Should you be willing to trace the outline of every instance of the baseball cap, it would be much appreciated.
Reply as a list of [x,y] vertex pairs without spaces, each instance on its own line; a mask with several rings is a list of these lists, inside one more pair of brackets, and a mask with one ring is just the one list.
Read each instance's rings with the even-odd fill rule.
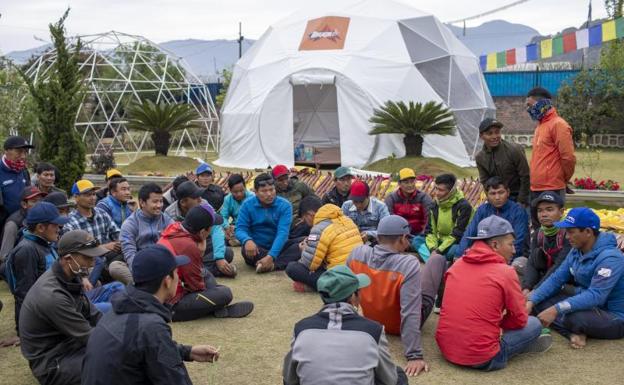
[[61,216],[58,209],[54,204],[47,202],[39,202],[32,207],[32,208],[28,210],[26,217],[26,223],[29,225],[41,223],[52,223],[60,225],[66,224],[69,220],[69,218]]
[[494,127],[503,128],[504,126],[501,122],[493,118],[486,118],[480,123],[479,128],[479,133],[482,133],[486,131],[491,127]]
[[197,233],[201,230],[214,225],[219,225],[223,224],[223,219],[220,215],[216,213],[214,209],[210,204],[203,203],[198,206],[196,206],[189,210],[184,219],[182,224],[184,228],[193,233]]
[[168,248],[162,245],[154,244],[142,249],[136,253],[132,265],[132,272],[134,283],[148,282],[159,278],[163,278],[176,268],[190,263],[190,258],[187,256],[174,256]]
[[89,192],[98,189],[91,181],[82,179],[76,182],[72,187],[71,191],[72,195],[77,195]]
[[403,235],[411,235],[411,230],[410,225],[406,219],[400,216],[396,215],[388,215],[380,220],[377,229],[377,234],[380,235],[392,236]]
[[350,168],[346,167],[338,167],[334,172],[334,178],[336,179],[340,179],[346,176],[353,176],[353,173],[352,173]]
[[401,181],[412,178],[416,178],[416,175],[413,169],[409,168],[404,168],[399,171],[399,180]]
[[601,229],[600,228],[600,219],[594,211],[587,207],[578,207],[570,210],[562,221],[555,223],[555,227],[560,228],[589,228],[597,230]]
[[47,195],[43,200],[43,201],[48,202],[54,204],[58,209],[62,208],[73,207],[74,205],[70,202],[68,200],[67,195],[63,192],[58,191],[60,192],[53,192]]
[[21,197],[21,201],[24,201],[32,199],[36,197],[42,197],[46,196],[46,194],[39,190],[37,187],[33,186],[27,186],[22,190]]
[[213,169],[212,168],[208,163],[203,162],[196,168],[195,173],[197,175],[199,175],[207,172],[211,174],[213,173]]
[[277,179],[282,176],[285,175],[289,174],[289,169],[284,165],[276,165],[272,170],[272,175],[274,179]]
[[532,201],[532,206],[536,208],[538,204],[542,202],[546,202],[553,203],[557,204],[559,207],[563,207],[564,205],[563,199],[557,194],[555,192],[549,191],[543,191],[537,198]]
[[123,176],[121,172],[119,170],[112,168],[106,172],[106,180],[108,180],[114,177],[121,177]]
[[26,139],[20,136],[10,136],[5,140],[4,145],[4,149],[6,150],[11,149],[26,148],[31,149],[35,147],[29,143]]
[[369,286],[371,282],[370,278],[365,274],[354,274],[352,270],[345,265],[339,265],[321,274],[317,282],[317,289],[325,303],[334,303],[340,301],[349,297],[359,289]]
[[93,258],[101,256],[109,252],[109,250],[99,245],[99,242],[89,232],[82,230],[73,230],[64,234],[60,239],[58,245],[58,251],[61,256],[74,252]]
[[190,197],[191,198],[197,198],[201,197],[205,190],[205,189],[200,188],[194,183],[190,181],[186,181],[179,185],[175,191],[177,199],[179,200]]
[[477,236],[471,237],[467,237],[468,239],[477,240],[484,240],[506,235],[511,234],[515,235],[514,229],[510,223],[506,220],[496,215],[492,215],[479,222],[477,232]]
[[368,198],[370,190],[368,185],[364,182],[360,180],[356,180],[358,181],[353,182],[350,189],[349,199],[355,202],[361,202]]

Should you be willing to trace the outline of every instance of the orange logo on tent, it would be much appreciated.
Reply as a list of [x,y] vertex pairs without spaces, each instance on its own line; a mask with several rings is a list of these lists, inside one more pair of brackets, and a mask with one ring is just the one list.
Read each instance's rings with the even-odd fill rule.
[[350,18],[346,17],[341,17],[329,16],[308,21],[299,49],[300,51],[305,50],[324,50],[343,49],[345,42],[349,25]]

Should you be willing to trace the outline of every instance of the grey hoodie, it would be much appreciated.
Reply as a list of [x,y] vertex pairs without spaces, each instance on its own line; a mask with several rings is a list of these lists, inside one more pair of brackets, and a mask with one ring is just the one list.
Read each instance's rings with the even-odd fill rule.
[[154,217],[146,215],[142,210],[138,209],[124,221],[121,228],[120,239],[123,256],[131,270],[132,264],[135,254],[140,250],[148,246],[156,243],[160,237],[161,232],[170,224],[173,223],[172,217],[164,213]]

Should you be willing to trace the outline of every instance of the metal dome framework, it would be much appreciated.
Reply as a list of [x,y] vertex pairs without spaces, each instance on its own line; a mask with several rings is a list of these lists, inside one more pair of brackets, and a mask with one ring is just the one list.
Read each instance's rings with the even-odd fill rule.
[[[189,145],[195,151],[212,149],[218,152],[219,136],[219,119],[208,88],[190,69],[187,63],[181,58],[143,37],[112,31],[106,33],[74,37],[68,40],[69,47],[75,47],[78,37],[82,44],[79,61],[80,70],[85,74],[85,92],[75,120],[75,127],[87,145],[95,144],[94,152],[120,151],[134,160],[145,147],[149,132],[134,135],[126,126],[127,121],[126,110],[130,104],[147,100],[166,104],[188,103],[198,112],[201,129],[184,129],[172,135],[171,147],[177,155],[184,150],[183,145]],[[45,81],[56,58],[56,50],[50,50],[38,57],[26,72],[36,82]]]

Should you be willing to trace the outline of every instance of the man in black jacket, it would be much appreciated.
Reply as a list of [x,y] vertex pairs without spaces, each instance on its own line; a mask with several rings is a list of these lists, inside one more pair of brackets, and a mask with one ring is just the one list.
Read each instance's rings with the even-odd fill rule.
[[349,195],[351,184],[353,179],[353,175],[348,167],[338,167],[334,172],[334,188],[325,194],[322,199],[322,204],[324,205],[330,203],[335,205],[341,208],[343,203],[349,200]]
[[133,270],[134,286],[129,286],[127,292],[113,298],[113,311],[106,314],[93,331],[88,343],[82,374],[82,385],[103,385],[113,384],[126,385],[169,384],[188,385],[192,383],[183,361],[215,362],[219,356],[218,349],[207,345],[190,346],[178,344],[172,340],[171,328],[167,325],[171,320],[171,312],[164,304],[175,296],[178,283],[177,267],[191,263],[187,256],[175,256],[163,245],[152,245],[137,252],[133,262]]

